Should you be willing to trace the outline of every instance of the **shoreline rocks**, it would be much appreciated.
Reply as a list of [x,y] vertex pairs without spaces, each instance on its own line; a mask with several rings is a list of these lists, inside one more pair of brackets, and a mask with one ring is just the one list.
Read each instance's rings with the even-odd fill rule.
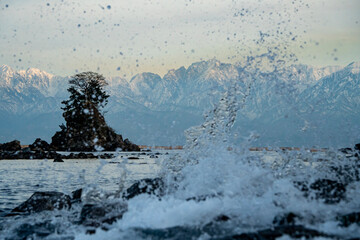
[[[30,160],[35,159],[52,159],[57,160],[53,162],[62,162],[58,159],[89,159],[93,158],[110,159],[114,157],[114,154],[108,153],[101,154],[97,155],[92,153],[88,153],[81,151],[78,153],[71,153],[67,155],[58,153],[54,150],[63,150],[61,149],[57,149],[52,146],[45,141],[38,138],[33,143],[27,147],[21,148],[20,141],[16,140],[1,144],[0,142],[0,160],[5,160],[26,159]],[[125,138],[124,143],[125,141],[128,147],[123,151],[140,151],[137,145],[133,144]],[[115,151],[119,149],[119,147],[116,147],[108,149],[101,149],[100,151],[106,150],[111,151]],[[92,152],[94,152],[94,149],[88,149]]]
[[0,145],[0,152],[5,151],[17,151],[21,150],[21,148],[20,141],[16,140],[13,140],[13,141],[1,144]]
[[27,214],[40,212],[43,211],[51,211],[56,209],[60,209],[59,210],[64,208],[69,209],[71,206],[71,200],[70,196],[60,192],[35,192],[30,198],[11,211],[13,213],[23,213]]
[[[122,218],[124,214],[128,211],[128,201],[134,197],[143,194],[151,194],[157,196],[161,196],[164,189],[164,184],[162,179],[158,178],[146,179],[139,180],[125,190],[122,197],[113,199],[111,198],[95,202],[87,203],[81,203],[82,189],[75,190],[69,195],[59,192],[36,192],[27,200],[12,210],[8,217],[19,215],[38,213],[44,211],[63,210],[76,211],[77,217],[71,223],[84,226],[86,234],[95,234],[99,228],[104,231],[109,230],[109,225]],[[301,224],[302,216],[292,212],[287,212],[274,217],[272,226],[252,231],[236,233],[236,231],[225,232],[226,226],[234,220],[234,216],[220,215],[216,217],[200,228],[189,226],[179,226],[160,229],[140,228],[133,229],[136,233],[145,238],[158,239],[166,239],[170,238],[179,239],[187,239],[199,237],[205,233],[212,238],[219,239],[276,239],[280,237],[288,236],[294,238],[302,238],[311,239],[317,237],[323,237],[329,239],[341,239],[341,237],[336,235],[327,233]],[[22,224],[16,229],[18,236],[26,237],[31,236],[45,237],[55,232],[56,226],[47,224],[50,223],[46,220],[42,222]],[[347,227],[353,224],[360,224],[360,212],[356,212],[340,216],[335,219],[341,227]]]

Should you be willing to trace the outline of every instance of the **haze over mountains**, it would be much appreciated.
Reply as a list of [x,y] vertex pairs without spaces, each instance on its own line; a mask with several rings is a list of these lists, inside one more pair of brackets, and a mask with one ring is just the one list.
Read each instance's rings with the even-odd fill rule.
[[[319,68],[302,65],[291,66],[281,71],[258,74],[254,76],[239,64],[227,64],[214,60],[194,63],[190,67],[171,70],[162,77],[152,73],[141,73],[128,80],[118,77],[107,79],[108,83],[107,90],[110,95],[109,103],[105,110],[105,118],[116,131],[137,144],[158,145],[182,145],[185,141],[183,131],[192,126],[200,124],[203,120],[202,116],[205,110],[209,110],[219,99],[223,92],[236,83],[241,93],[245,92],[251,81],[250,93],[245,105],[239,112],[234,132],[238,133],[239,141],[253,131],[260,135],[257,146],[331,146],[336,147],[353,146],[355,142],[360,140],[360,63],[352,63],[345,67],[331,67]],[[63,122],[61,108],[61,101],[67,99],[67,84],[69,77],[55,76],[38,69],[30,68],[28,70],[16,71],[4,64],[0,69],[0,142],[18,139],[25,143],[32,143],[36,137],[40,137],[48,141]]]

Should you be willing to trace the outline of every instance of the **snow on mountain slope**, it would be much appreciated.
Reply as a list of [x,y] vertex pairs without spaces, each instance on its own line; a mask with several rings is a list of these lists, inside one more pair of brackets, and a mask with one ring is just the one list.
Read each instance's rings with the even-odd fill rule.
[[356,113],[360,113],[360,75],[359,70],[360,63],[351,63],[343,69],[321,79],[313,86],[305,90],[301,95],[304,104],[307,104],[307,107],[319,112],[333,111],[340,112],[346,112],[350,114]]
[[[109,84],[106,88],[110,95],[109,104],[105,110],[107,119],[115,129],[131,138],[135,142],[146,144],[184,144],[183,130],[200,123],[204,111],[212,107],[219,99],[222,93],[236,82],[240,86],[240,91],[244,91],[249,81],[253,81],[251,91],[244,107],[239,114],[237,125],[239,132],[245,134],[247,130],[258,130],[263,134],[263,138],[272,141],[278,137],[282,137],[288,141],[293,140],[283,136],[282,126],[289,125],[288,128],[294,128],[294,134],[301,130],[307,117],[312,121],[317,122],[320,117],[309,114],[316,111],[322,114],[326,114],[330,112],[353,119],[360,116],[359,111],[351,110],[359,107],[359,63],[353,63],[346,67],[330,67],[320,68],[303,65],[294,65],[273,73],[259,74],[254,78],[239,65],[221,63],[216,59],[194,63],[187,68],[183,67],[171,70],[161,78],[158,74],[148,73],[137,74],[129,80],[119,77],[107,78]],[[67,83],[70,77],[59,77],[34,68],[20,71],[16,71],[3,64],[0,68],[0,114],[6,118],[0,119],[5,127],[16,129],[19,134],[24,134],[19,139],[24,138],[28,132],[28,140],[40,136],[48,140],[61,122],[61,101],[67,98]],[[30,131],[20,130],[30,125],[40,133],[36,136],[30,135]],[[0,142],[8,140],[6,134],[0,134]],[[46,129],[41,130],[41,126],[45,121],[48,125]],[[19,118],[18,122],[5,117],[12,115],[11,119]],[[329,121],[339,121],[338,118],[329,118]],[[326,126],[334,124],[322,121]],[[298,144],[306,143],[306,139]],[[273,137],[266,137],[271,133]],[[349,124],[354,124],[352,119]]]

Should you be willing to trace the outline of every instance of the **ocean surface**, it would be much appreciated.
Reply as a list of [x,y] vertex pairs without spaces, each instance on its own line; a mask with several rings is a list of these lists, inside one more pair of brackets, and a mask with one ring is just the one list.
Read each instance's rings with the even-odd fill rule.
[[[37,160],[0,160],[0,211],[7,211],[12,209],[26,200],[36,191],[58,191],[68,194],[80,188],[89,188],[98,187],[105,191],[112,192],[119,190],[119,185],[122,184],[126,187],[130,186],[134,181],[146,178],[154,178],[158,173],[162,159],[169,154],[175,154],[179,151],[160,151],[155,151],[150,154],[140,153],[114,153],[118,156],[113,159],[67,159],[62,163],[54,163],[53,159]],[[139,159],[130,160],[129,157],[138,157]],[[151,154],[158,158],[150,158]]]
[[[200,155],[195,151],[164,151],[149,153],[119,153],[115,159],[88,159],[67,160],[63,163],[55,163],[50,160],[0,160],[0,215],[0,239],[225,239],[240,238],[241,234],[256,233],[268,229],[277,229],[281,216],[291,213],[295,216],[289,226],[305,228],[297,231],[316,231],[325,235],[319,235],[317,239],[352,239],[360,236],[360,226],[356,223],[344,226],[340,220],[343,215],[360,212],[360,185],[356,176],[355,159],[338,151],[313,152],[303,149],[296,151],[283,151],[276,149],[269,151],[250,151],[233,146],[224,148],[220,147],[211,147]],[[46,211],[29,215],[6,217],[4,215],[30,197],[35,191],[57,191],[69,194],[78,188],[83,188],[82,203],[75,205],[69,210]],[[91,228],[78,223],[82,206],[88,203],[113,204],[114,202],[126,204],[127,210],[120,219],[113,223]],[[114,193],[123,191],[137,180],[155,177],[165,178],[166,188],[165,194],[160,198],[153,195],[143,194],[129,200],[114,197]],[[321,195],[322,191],[311,190],[311,184],[320,179],[327,179],[345,185],[345,193],[330,195],[329,199]],[[310,189],[306,194],[297,187],[296,182],[302,182]],[[295,236],[288,232],[278,236],[282,239],[291,239]],[[334,167],[346,169],[342,174],[334,171]],[[338,191],[337,187],[324,189],[330,192]],[[300,235],[312,238],[317,235]],[[140,159],[127,159],[130,157],[137,157]],[[255,235],[249,235],[252,240]]]

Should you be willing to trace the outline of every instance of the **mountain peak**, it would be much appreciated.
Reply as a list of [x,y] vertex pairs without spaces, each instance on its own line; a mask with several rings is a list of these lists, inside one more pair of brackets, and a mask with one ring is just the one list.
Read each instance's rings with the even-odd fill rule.
[[55,76],[39,69],[35,68],[29,68],[26,70],[22,70],[18,71],[20,75],[29,79],[31,79],[35,77],[39,77],[44,78],[44,77],[50,79],[54,77]]
[[161,77],[157,74],[156,74],[149,72],[144,72],[142,73],[136,74],[135,76],[131,78],[130,83],[136,83],[142,81],[151,79],[152,81],[157,80],[161,80]]
[[353,62],[346,66],[345,68],[350,70],[351,72],[351,73],[355,74],[359,74],[360,72],[360,61],[358,62]]

